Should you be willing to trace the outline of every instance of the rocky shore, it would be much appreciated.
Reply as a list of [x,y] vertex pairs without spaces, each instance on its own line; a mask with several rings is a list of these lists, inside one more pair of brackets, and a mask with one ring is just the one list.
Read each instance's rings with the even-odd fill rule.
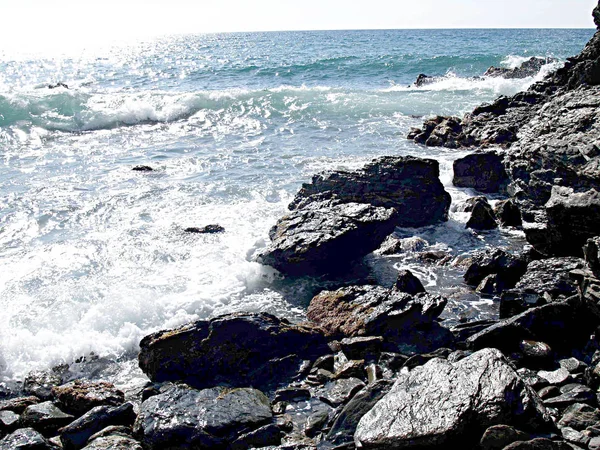
[[[280,449],[402,449],[457,448],[495,450],[558,449],[600,450],[600,30],[580,54],[525,92],[484,105],[462,118],[435,117],[409,135],[419,144],[474,150],[454,163],[454,184],[483,193],[460,206],[471,217],[465,226],[478,231],[501,227],[522,228],[531,246],[516,254],[497,248],[481,249],[462,262],[465,283],[475,293],[499,298],[499,320],[465,322],[449,328],[440,318],[449,299],[430,293],[408,269],[400,272],[394,286],[358,285],[322,291],[310,301],[306,323],[293,323],[266,313],[230,314],[147,335],[140,343],[139,365],[150,381],[140,392],[124,393],[108,382],[75,379],[67,366],[28,375],[19,391],[0,392],[0,450],[27,449]],[[447,220],[451,200],[440,181],[437,161],[415,157],[383,157],[358,170],[319,174],[303,187],[270,233],[271,242],[257,259],[289,276],[336,274],[371,252],[386,255],[423,247],[419,238],[400,239],[392,235],[395,228],[432,226]],[[485,194],[505,197],[492,207]],[[600,28],[600,2],[592,14]]]

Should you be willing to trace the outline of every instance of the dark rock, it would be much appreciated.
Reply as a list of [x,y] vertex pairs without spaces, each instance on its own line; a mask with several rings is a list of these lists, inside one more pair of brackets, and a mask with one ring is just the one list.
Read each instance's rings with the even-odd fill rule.
[[19,420],[19,415],[11,411],[0,411],[0,437],[10,433],[14,431],[18,428]]
[[533,391],[524,383],[498,350],[487,348],[453,364],[441,359],[434,359],[406,374],[401,374],[390,392],[379,401],[360,421],[355,434],[355,443],[368,448],[418,448],[438,446],[454,446],[468,447],[468,443],[478,441],[483,431],[493,425],[503,424],[510,425],[516,424],[527,429],[544,429],[549,425],[544,408]]
[[503,164],[502,158],[497,152],[480,152],[471,154],[459,159],[454,162],[454,173],[453,184],[458,187],[462,187],[473,188],[481,192],[490,193],[505,192],[509,179]]
[[512,199],[498,201],[494,207],[494,212],[496,217],[502,226],[507,227],[522,227],[522,219],[520,210],[518,206]]
[[229,448],[231,450],[245,450],[251,448],[259,448],[266,447],[270,445],[278,445],[281,443],[282,433],[281,429],[275,424],[268,424],[258,429],[245,434],[236,439]]
[[548,386],[549,384],[547,380],[539,376],[537,371],[532,370],[527,368],[520,368],[517,372],[522,379],[530,386],[534,389],[538,390]]
[[587,264],[589,268],[596,276],[596,277],[600,276],[600,237],[595,237],[588,239],[583,249],[584,257]]
[[370,384],[374,383],[379,380],[383,377],[383,369],[378,365],[374,363],[371,363],[365,367],[365,371],[367,376],[367,380],[368,384]]
[[0,411],[12,411],[20,415],[28,406],[34,405],[40,403],[40,398],[33,396],[27,397],[20,397],[8,400],[0,401]]
[[537,438],[527,441],[518,441],[508,445],[502,450],[573,450],[573,448],[568,444],[562,441],[555,441],[545,438]]
[[364,368],[365,360],[350,360],[343,363],[339,366],[335,372],[334,378],[338,379],[353,378],[364,378],[365,372]]
[[62,88],[69,89],[67,84],[66,84],[63,82],[58,82],[54,84],[49,84],[48,87],[50,89]]
[[53,371],[36,371],[28,374],[23,381],[23,392],[26,394],[37,397],[44,401],[53,399],[52,388],[60,385],[64,382],[61,374]]
[[99,406],[95,407],[76,420],[59,430],[60,434],[60,439],[65,450],[77,450],[83,448],[91,436],[109,426],[122,425],[133,425],[136,417],[132,403],[127,403],[118,407],[104,406]]
[[488,230],[497,228],[496,217],[487,199],[483,199],[474,203],[472,208],[471,215],[465,227],[476,230]]
[[207,225],[203,227],[200,228],[196,227],[190,227],[185,229],[184,231],[186,232],[200,234],[214,234],[221,233],[225,232],[225,228],[217,224],[213,224],[211,225]]
[[250,385],[260,387],[287,382],[298,372],[303,359],[313,359],[330,352],[325,339],[318,328],[307,325],[294,325],[284,319],[280,319],[268,314],[237,313],[223,316],[207,321],[199,321],[177,329],[158,332],[145,337],[140,344],[139,364],[143,371],[154,381],[182,381],[199,388],[223,384],[234,386]]
[[500,77],[510,79],[514,79],[530,77],[537,75],[543,66],[555,61],[554,59],[532,57],[525,61],[518,67],[512,68],[490,67],[484,74],[484,76],[495,77]]
[[556,386],[546,386],[538,391],[538,395],[542,400],[554,397],[561,395],[560,389]]
[[480,441],[480,446],[482,450],[501,450],[506,446],[517,441],[524,441],[529,439],[529,435],[511,426],[505,425],[495,425],[488,428],[484,433]]
[[563,300],[577,293],[577,285],[570,275],[573,270],[584,268],[585,263],[582,259],[570,257],[568,258],[552,258],[534,261],[530,262],[527,266],[527,270],[515,286],[515,289],[537,294],[542,298],[546,292],[553,301]]
[[111,435],[109,436],[99,437],[90,441],[90,443],[82,450],[143,450],[143,449],[140,443],[132,438],[127,436],[115,435]]
[[365,383],[357,378],[345,378],[336,380],[331,387],[330,387],[322,394],[318,397],[324,402],[334,407],[347,403],[355,394],[365,387]]
[[64,385],[52,388],[52,392],[66,412],[76,415],[81,415],[97,406],[118,406],[124,403],[125,399],[124,393],[116,388],[112,383],[102,381],[96,382],[81,380],[76,380]]
[[141,406],[134,430],[142,438],[143,444],[152,450],[172,448],[188,448],[201,449],[224,448],[228,442],[233,442],[242,435],[269,423],[273,417],[268,398],[259,390],[244,388],[233,389],[219,388],[206,389],[199,391],[181,385],[168,387],[164,392],[145,401]]
[[312,367],[315,368],[319,369],[319,368],[327,370],[331,372],[335,371],[334,370],[334,355],[326,355],[318,358],[316,359]]
[[451,328],[451,332],[453,333],[456,338],[457,342],[464,342],[471,336],[478,333],[483,330],[498,322],[495,320],[483,320],[479,321],[470,322],[459,324]]
[[369,337],[361,337],[345,338],[340,341],[342,351],[350,360],[375,360],[381,351],[383,346],[384,338],[377,336],[371,336]]
[[387,208],[394,208],[398,213],[396,225],[406,227],[418,227],[446,221],[451,199],[439,179],[439,163],[432,159],[424,159],[408,156],[406,157],[383,157],[375,160],[358,171],[339,171],[315,175],[311,183],[304,185],[290,205],[291,210],[304,208],[308,203],[319,202],[325,199],[337,199],[344,203],[367,203],[373,206]]
[[410,252],[417,252],[422,250],[429,244],[424,239],[417,237],[413,237],[401,239],[391,235],[386,238],[386,240],[381,244],[380,248],[375,251],[376,254],[383,255],[392,255]]
[[504,319],[512,317],[534,307],[541,306],[548,303],[548,302],[544,295],[539,293],[534,290],[516,289],[509,289],[502,291],[499,308],[499,318]]
[[31,428],[22,428],[3,438],[0,442],[0,450],[58,450],[59,448],[51,443],[35,430]]
[[583,446],[581,447],[586,448],[590,440],[590,437],[583,434],[578,431],[573,429],[569,427],[564,427],[560,429],[563,439],[568,442],[578,445]]
[[422,129],[414,129],[407,138],[412,139],[417,143],[429,146],[444,146],[450,148],[457,148],[470,145],[470,140],[464,136],[461,120],[455,117],[450,117],[436,116],[436,117],[426,120]]
[[[492,296],[502,291],[502,284],[499,278],[498,274],[492,274],[486,276],[479,284],[474,291],[482,295]],[[499,318],[503,318],[502,314]]]
[[135,166],[131,169],[134,171],[145,172],[151,172],[155,170],[151,167],[146,165],[137,165],[139,166]]
[[600,411],[597,409],[589,405],[581,403],[576,403],[569,406],[564,412],[558,424],[561,427],[566,426],[580,431],[585,429],[588,427],[593,426],[600,422]]
[[309,416],[306,422],[304,429],[304,433],[309,437],[314,437],[322,430],[329,420],[329,415],[328,411],[324,410],[319,410]]
[[59,409],[51,402],[47,401],[39,404],[28,406],[21,416],[21,423],[27,427],[33,428],[46,436],[51,436],[60,428],[70,423],[75,418],[71,415],[65,413]]
[[398,275],[394,288],[398,291],[413,295],[426,292],[420,280],[415,276],[408,270],[400,270]]
[[384,395],[388,393],[392,386],[393,382],[388,380],[381,380],[365,387],[360,391],[346,404],[335,418],[330,431],[327,436],[327,440],[335,444],[339,444],[353,440],[353,436],[359,421]]
[[383,368],[396,372],[402,368],[402,367],[409,358],[409,356],[397,353],[389,352],[382,352],[380,355],[379,363]]
[[415,87],[421,87],[432,83],[436,81],[436,77],[429,76],[425,74],[419,74],[414,84]]
[[524,357],[525,365],[529,367],[533,366],[536,367],[545,366],[549,365],[552,361],[553,352],[550,346],[543,342],[529,340],[525,340],[520,343],[519,347]]
[[311,394],[309,390],[304,388],[299,388],[289,387],[287,388],[280,389],[275,392],[274,402],[293,402],[306,401],[311,398]]
[[492,249],[476,253],[472,258],[472,262],[464,275],[464,279],[467,284],[474,286],[478,286],[485,277],[492,274],[497,274],[496,284],[499,284],[502,290],[514,287],[518,281],[525,272],[527,268],[527,261],[522,257],[513,255],[500,249]]
[[571,390],[562,394],[559,396],[543,400],[544,405],[559,408],[563,408],[578,403],[584,403],[588,404],[596,402],[596,395],[589,387],[582,385],[578,385]]
[[397,220],[397,214],[394,209],[374,206],[362,203],[340,203],[335,200],[317,203],[312,203],[283,217],[271,231],[271,244],[258,258],[259,262],[273,267],[282,272],[298,275],[340,271],[354,261],[377,249],[386,237],[394,230]]

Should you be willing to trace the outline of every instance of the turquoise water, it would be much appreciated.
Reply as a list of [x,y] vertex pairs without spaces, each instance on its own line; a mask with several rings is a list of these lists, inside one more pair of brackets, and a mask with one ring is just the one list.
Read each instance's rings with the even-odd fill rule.
[[[91,352],[114,359],[134,356],[140,338],[149,332],[236,310],[268,311],[301,320],[311,295],[321,288],[354,281],[391,284],[398,269],[410,266],[432,291],[453,296],[446,318],[493,316],[494,301],[477,297],[460,284],[460,269],[423,266],[409,257],[384,258],[372,256],[343,280],[288,280],[252,259],[266,244],[269,231],[302,183],[321,170],[358,167],[376,156],[401,154],[438,158],[442,169],[442,178],[457,205],[474,192],[452,188],[451,162],[465,152],[421,148],[404,139],[409,129],[430,114],[461,114],[496,96],[520,91],[561,63],[547,65],[538,76],[521,80],[477,79],[491,65],[511,67],[534,55],[562,60],[581,51],[593,30],[400,30],[313,32],[245,33],[171,37],[74,51],[37,54],[0,50],[0,311],[0,378],[20,378],[30,370],[70,361]],[[457,256],[480,245],[523,246],[522,236],[505,230],[480,236],[464,229],[465,216],[453,211],[447,224],[420,230],[397,230],[399,236],[423,235],[433,250],[446,250]],[[210,237],[185,234],[183,228],[220,223],[228,232]],[[440,77],[439,81],[420,89],[409,87],[420,72]],[[138,163],[156,168],[151,174],[130,171]],[[47,89],[56,82],[66,83],[70,88]]]

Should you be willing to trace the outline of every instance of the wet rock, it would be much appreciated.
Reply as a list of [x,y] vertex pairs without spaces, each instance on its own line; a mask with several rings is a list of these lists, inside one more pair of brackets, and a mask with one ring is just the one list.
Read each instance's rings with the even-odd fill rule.
[[382,368],[395,372],[401,369],[402,367],[409,358],[409,356],[397,353],[389,352],[382,352],[380,355],[379,363]]
[[573,450],[573,448],[568,444],[562,441],[555,441],[545,438],[537,438],[527,441],[518,441],[508,445],[503,450]]
[[187,448],[204,449],[225,447],[227,443],[233,442],[242,435],[269,423],[273,417],[268,398],[258,390],[246,388],[231,389],[221,388],[214,388],[198,391],[182,385],[168,387],[163,393],[146,400],[142,405],[133,430],[142,438],[143,444],[152,450],[171,448]]
[[[267,314],[238,313],[223,316],[207,321],[200,321],[172,330],[161,331],[145,337],[140,344],[139,364],[143,371],[154,381],[182,381],[199,388],[223,384],[234,386],[250,385],[260,387],[289,382],[299,371],[305,359],[314,359],[330,352],[326,341],[319,329],[308,325],[294,325],[286,320]],[[207,372],[206,367],[212,368]]]
[[324,410],[319,410],[309,416],[306,422],[304,429],[304,433],[309,437],[314,437],[322,430],[329,420],[329,415],[328,411]]
[[400,270],[398,275],[394,288],[398,291],[413,295],[426,292],[420,280],[415,276],[408,270]]
[[82,450],[143,450],[143,449],[140,443],[132,438],[127,436],[115,435],[99,437],[90,441],[90,443]]
[[408,156],[406,157],[384,157],[377,159],[356,171],[337,171],[313,176],[312,183],[304,185],[290,205],[291,210],[304,208],[307,204],[328,199],[336,199],[344,203],[366,203],[376,207],[393,208],[399,213],[396,218],[398,226],[409,227],[418,227],[433,224],[447,220],[450,203],[450,197],[439,180],[439,163],[432,159],[424,159]]
[[585,403],[587,404],[596,403],[596,395],[589,387],[582,385],[576,385],[570,390],[563,393],[559,396],[543,400],[544,405],[551,407],[562,408],[578,403]]
[[415,87],[421,87],[426,85],[431,84],[436,81],[436,77],[429,76],[425,74],[419,74],[414,84]]
[[319,369],[319,368],[327,370],[331,372],[335,371],[334,370],[334,355],[327,355],[320,357],[314,362],[312,367],[315,368]]
[[33,428],[46,436],[51,436],[60,428],[70,423],[75,418],[71,415],[65,413],[59,409],[51,402],[47,401],[39,404],[28,406],[21,416],[21,421],[24,426]]
[[349,400],[358,392],[365,387],[365,383],[357,378],[345,378],[336,380],[331,387],[327,389],[324,393],[319,396],[320,399],[333,407],[336,407],[347,402]]
[[572,357],[568,358],[559,360],[560,367],[566,369],[569,373],[574,374],[579,374],[584,373],[588,366],[587,364],[581,361],[576,358]]
[[463,131],[461,120],[455,117],[450,117],[436,116],[436,117],[426,120],[423,125],[422,129],[415,129],[409,134],[408,139],[414,139],[415,143],[423,144],[434,147],[439,146],[444,146],[450,148],[457,148],[470,145],[469,140],[465,138]]
[[391,235],[386,238],[386,240],[381,244],[380,248],[375,251],[376,254],[383,255],[392,255],[410,252],[417,252],[423,250],[428,244],[426,240],[418,237],[413,237],[401,239]]
[[66,84],[63,82],[56,82],[58,83],[48,85],[48,89],[52,89],[61,88],[69,89],[67,84]]
[[542,400],[554,397],[561,395],[560,389],[556,386],[546,386],[538,391],[538,395]]
[[334,378],[338,379],[353,378],[363,378],[365,374],[364,366],[365,362],[364,360],[350,360],[343,363],[339,366],[335,372]]
[[151,167],[146,165],[137,165],[132,168],[132,171],[147,172],[151,172],[155,170]]
[[589,405],[581,403],[576,403],[569,406],[564,412],[558,424],[559,427],[570,427],[577,430],[583,430],[600,422],[600,411],[597,409]]
[[583,249],[584,257],[587,264],[590,269],[597,277],[600,276],[600,237],[589,238]]
[[560,429],[562,437],[565,441],[570,442],[583,447],[583,448],[587,448],[587,446],[590,440],[590,437],[583,434],[578,431],[573,429],[569,427],[564,427]]
[[293,402],[306,401],[310,399],[311,395],[310,390],[303,388],[298,388],[290,387],[288,388],[278,389],[275,393],[274,403],[279,402]]
[[220,225],[216,224],[210,224],[212,225],[207,225],[203,227],[191,227],[184,229],[184,231],[189,233],[204,234],[214,234],[221,233],[225,232],[225,228]]
[[383,346],[384,338],[377,336],[371,336],[369,337],[365,337],[343,338],[340,342],[342,352],[351,360],[375,360],[381,351]]
[[93,408],[78,419],[59,430],[60,434],[60,439],[65,450],[77,450],[83,448],[91,436],[109,426],[124,425],[133,425],[136,417],[132,403],[127,403],[118,407],[104,406],[98,406]]
[[456,160],[453,165],[454,169],[454,173],[453,184],[458,187],[463,187],[472,188],[485,193],[493,193],[504,192],[509,181],[503,162],[502,157],[496,152],[477,152]]
[[0,411],[0,437],[10,433],[14,431],[18,428],[19,420],[19,415],[11,411]]
[[252,448],[262,448],[271,445],[278,445],[281,443],[282,433],[281,429],[275,424],[268,424],[258,429],[245,434],[236,439],[229,448],[232,450],[244,450]]
[[537,75],[543,66],[556,60],[549,58],[532,57],[517,67],[511,68],[493,67],[495,66],[490,67],[484,74],[484,76],[495,77],[500,77],[510,79],[514,79],[530,77]]
[[31,428],[22,428],[3,438],[0,442],[0,450],[58,450],[59,448],[51,443],[38,432]]
[[494,274],[498,275],[496,282],[501,290],[510,288],[514,286],[525,272],[527,268],[527,261],[522,257],[517,255],[513,255],[500,249],[491,249],[476,253],[472,258],[472,262],[465,273],[464,279],[467,284],[477,287],[486,276]]
[[271,266],[282,272],[299,275],[325,273],[342,270],[352,262],[377,249],[383,241],[395,228],[397,214],[393,208],[377,207],[363,203],[342,203],[331,201],[312,203],[301,209],[297,209],[280,219],[270,233],[271,243],[266,250],[259,255],[258,262]]
[[471,215],[465,227],[476,230],[488,230],[497,228],[498,226],[495,215],[487,199],[482,199],[482,200],[475,202],[472,207]]
[[365,387],[354,396],[341,410],[335,417],[330,430],[327,436],[327,440],[334,444],[340,444],[353,441],[353,436],[359,421],[384,395],[388,393],[394,383],[389,380],[381,380]]
[[53,399],[52,388],[61,385],[63,381],[62,375],[53,371],[36,371],[28,374],[23,381],[23,392],[29,395],[37,397],[45,401]]
[[418,448],[444,445],[448,446],[457,445],[464,446],[479,440],[483,431],[492,425],[503,424],[510,425],[514,424],[531,429],[542,429],[548,426],[544,408],[539,402],[534,392],[524,383],[498,350],[486,348],[454,364],[441,359],[434,359],[406,374],[401,374],[390,392],[379,401],[360,421],[355,434],[356,444],[369,448]]
[[524,359],[524,364],[529,367],[537,367],[546,366],[552,363],[552,359],[553,353],[551,347],[547,344],[543,342],[529,340],[525,340],[520,343],[519,347]]
[[40,398],[33,396],[27,397],[20,397],[8,400],[0,401],[0,411],[12,411],[20,415],[28,406],[34,405],[40,403]]
[[542,297],[547,293],[552,301],[563,300],[577,293],[577,285],[570,275],[573,270],[580,269],[585,267],[585,261],[579,258],[569,257],[567,258],[551,258],[533,261],[527,265],[527,270],[515,286],[515,289],[531,293],[536,293]]
[[116,388],[112,383],[101,381],[95,382],[83,380],[76,380],[64,385],[52,388],[52,393],[60,403],[64,410],[72,414],[79,416],[97,406],[119,406],[125,402],[125,398],[124,393]]
[[464,342],[470,337],[497,323],[497,320],[480,320],[482,321],[477,321],[459,324],[451,328],[451,332],[453,333],[455,337],[458,342]]
[[495,425],[488,428],[484,433],[480,441],[480,446],[482,450],[501,450],[508,445],[517,441],[524,441],[529,439],[529,435],[511,426],[505,425]]
[[526,383],[534,389],[538,390],[548,386],[549,382],[545,379],[539,376],[537,371],[532,370],[527,368],[520,368],[517,372],[524,381]]
[[520,210],[517,204],[512,199],[508,199],[497,202],[493,209],[494,213],[500,224],[504,227],[522,227],[522,219]]

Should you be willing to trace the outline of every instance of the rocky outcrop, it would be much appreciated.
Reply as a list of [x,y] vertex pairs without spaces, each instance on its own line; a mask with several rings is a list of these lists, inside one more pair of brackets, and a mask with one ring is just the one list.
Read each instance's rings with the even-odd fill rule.
[[458,159],[453,163],[454,175],[453,180],[453,184],[458,187],[465,187],[472,188],[485,193],[496,193],[504,191],[508,185],[509,179],[503,164],[503,157],[495,151],[489,152],[477,152]]
[[466,224],[466,228],[477,230],[488,230],[497,228],[498,226],[495,215],[490,204],[485,197],[476,197],[477,200],[473,202],[470,207],[471,211],[471,215]]
[[348,264],[376,250],[387,236],[394,230],[397,220],[397,212],[392,208],[377,207],[362,203],[341,203],[331,200],[309,204],[303,208],[294,211],[280,219],[270,233],[271,244],[257,259],[262,263],[271,266],[284,273],[297,274],[317,274],[344,270]]
[[510,79],[531,77],[537,75],[543,66],[555,61],[551,58],[545,58],[533,57],[523,62],[520,66],[514,68],[490,67],[484,74],[484,76],[499,77]]
[[485,349],[455,363],[439,359],[434,359],[406,374],[400,375],[389,393],[382,398],[360,421],[355,434],[355,443],[363,448],[399,449],[404,448],[428,448],[440,446],[466,446],[477,441],[485,429],[496,424],[512,424],[531,429],[542,429],[549,426],[548,419],[545,415],[545,409],[534,393],[507,362],[499,351],[494,349]]
[[188,449],[224,449],[241,435],[270,422],[273,414],[268,398],[261,392],[255,389],[243,388],[233,389],[215,388],[198,391],[183,385],[170,387],[160,394],[152,397],[142,403],[134,430],[142,439],[143,445],[152,450],[158,450],[167,448]]
[[237,313],[223,316],[207,321],[200,321],[172,330],[161,331],[145,337],[140,344],[139,364],[143,371],[154,381],[181,381],[198,388],[212,387],[216,385],[265,387],[291,380],[298,371],[303,359],[313,359],[328,352],[325,339],[319,329],[306,325],[294,325],[285,320],[266,314]]

